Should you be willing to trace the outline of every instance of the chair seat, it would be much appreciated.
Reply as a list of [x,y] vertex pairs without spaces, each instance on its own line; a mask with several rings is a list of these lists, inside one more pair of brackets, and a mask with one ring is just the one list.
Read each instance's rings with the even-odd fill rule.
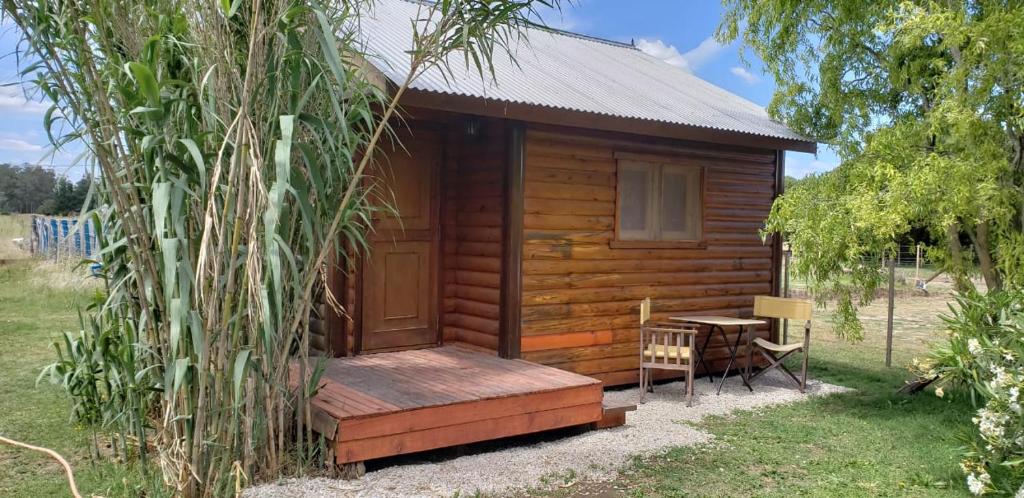
[[783,345],[777,344],[761,338],[755,338],[753,343],[767,350],[775,352],[784,353],[800,349],[803,347],[803,343],[794,343]]
[[649,345],[645,350],[645,357],[652,358],[650,357],[675,359],[678,357],[682,359],[688,359],[690,356],[690,352],[688,347],[677,348],[676,346],[654,345]]

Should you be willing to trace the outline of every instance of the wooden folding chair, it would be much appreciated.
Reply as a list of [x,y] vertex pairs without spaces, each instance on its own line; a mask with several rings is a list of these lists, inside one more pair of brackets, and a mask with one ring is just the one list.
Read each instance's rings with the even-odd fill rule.
[[[754,315],[758,317],[791,320],[798,323],[803,320],[804,326],[804,337],[801,343],[779,344],[760,338],[755,339],[751,342],[751,333],[747,337],[747,377],[748,383],[769,370],[778,367],[786,373],[797,385],[802,394],[805,390],[806,386],[812,306],[810,301],[799,299],[764,296],[755,296],[754,307]],[[795,353],[802,354],[801,376],[799,380],[781,361]],[[755,349],[759,352],[769,361],[769,365],[752,376],[750,374],[753,362],[753,354]]]
[[692,406],[694,370],[693,356],[695,355],[694,340],[697,330],[675,323],[652,322],[650,318],[651,310],[651,298],[645,298],[640,305],[640,402],[644,402],[644,396],[649,388],[653,390],[652,370],[657,369],[686,371],[686,392],[687,406]]

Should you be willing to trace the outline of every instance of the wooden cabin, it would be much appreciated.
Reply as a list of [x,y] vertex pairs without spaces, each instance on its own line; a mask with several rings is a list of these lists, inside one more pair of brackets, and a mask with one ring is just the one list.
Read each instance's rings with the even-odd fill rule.
[[[381,219],[371,239],[371,250],[356,266],[336,271],[328,284],[344,302],[348,316],[326,314],[314,323],[314,344],[332,355],[316,404],[330,423],[323,431],[336,441],[339,464],[567,426],[601,422],[601,387],[638,382],[638,304],[645,297],[653,298],[655,318],[690,313],[750,316],[755,295],[778,294],[781,248],[777,239],[763,242],[759,234],[774,198],[782,192],[785,150],[813,152],[816,145],[770,119],[762,108],[625,44],[553,30],[530,29],[529,46],[518,49],[517,64],[497,57],[496,82],[468,70],[460,75],[461,58],[452,62],[457,77],[446,79],[435,69],[416,80],[401,101],[408,130],[401,135],[404,148],[388,154],[386,175],[402,220]],[[389,87],[404,78],[412,36],[409,20],[423,16],[419,3],[383,0],[362,24],[372,67]],[[712,342],[707,359],[721,370],[728,353],[723,344]]]

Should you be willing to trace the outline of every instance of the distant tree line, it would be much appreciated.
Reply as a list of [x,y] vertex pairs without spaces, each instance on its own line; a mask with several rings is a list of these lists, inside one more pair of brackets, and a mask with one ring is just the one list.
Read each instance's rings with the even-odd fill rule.
[[52,215],[65,215],[81,212],[91,184],[91,178],[86,176],[76,182],[72,182],[64,177],[58,177],[53,170],[36,165],[22,165],[0,164],[0,213],[34,213]]

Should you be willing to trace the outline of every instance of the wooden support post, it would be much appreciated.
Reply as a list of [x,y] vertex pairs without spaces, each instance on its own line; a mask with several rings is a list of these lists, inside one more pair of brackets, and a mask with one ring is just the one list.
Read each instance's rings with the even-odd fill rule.
[[362,478],[365,474],[365,463],[361,461],[355,462],[340,464],[336,464],[336,474],[340,479],[347,480],[354,480]]
[[503,240],[501,273],[499,337],[498,352],[502,358],[519,358],[521,354],[521,302],[524,206],[525,146],[525,126],[519,122],[508,122],[503,219]]
[[894,309],[895,289],[895,260],[889,258],[887,264],[889,269],[888,290],[888,307],[886,341],[886,354],[885,363],[886,367],[891,367],[892,348],[893,336]]
[[[785,247],[782,234],[778,233],[772,236],[772,266],[773,272],[771,280],[771,296],[783,296],[783,286],[784,272],[788,272],[788,265],[784,261]],[[775,186],[772,198],[773,202],[785,193],[785,150],[776,150]],[[783,323],[779,319],[770,320],[770,329],[769,333],[772,340],[777,342],[784,339]]]

